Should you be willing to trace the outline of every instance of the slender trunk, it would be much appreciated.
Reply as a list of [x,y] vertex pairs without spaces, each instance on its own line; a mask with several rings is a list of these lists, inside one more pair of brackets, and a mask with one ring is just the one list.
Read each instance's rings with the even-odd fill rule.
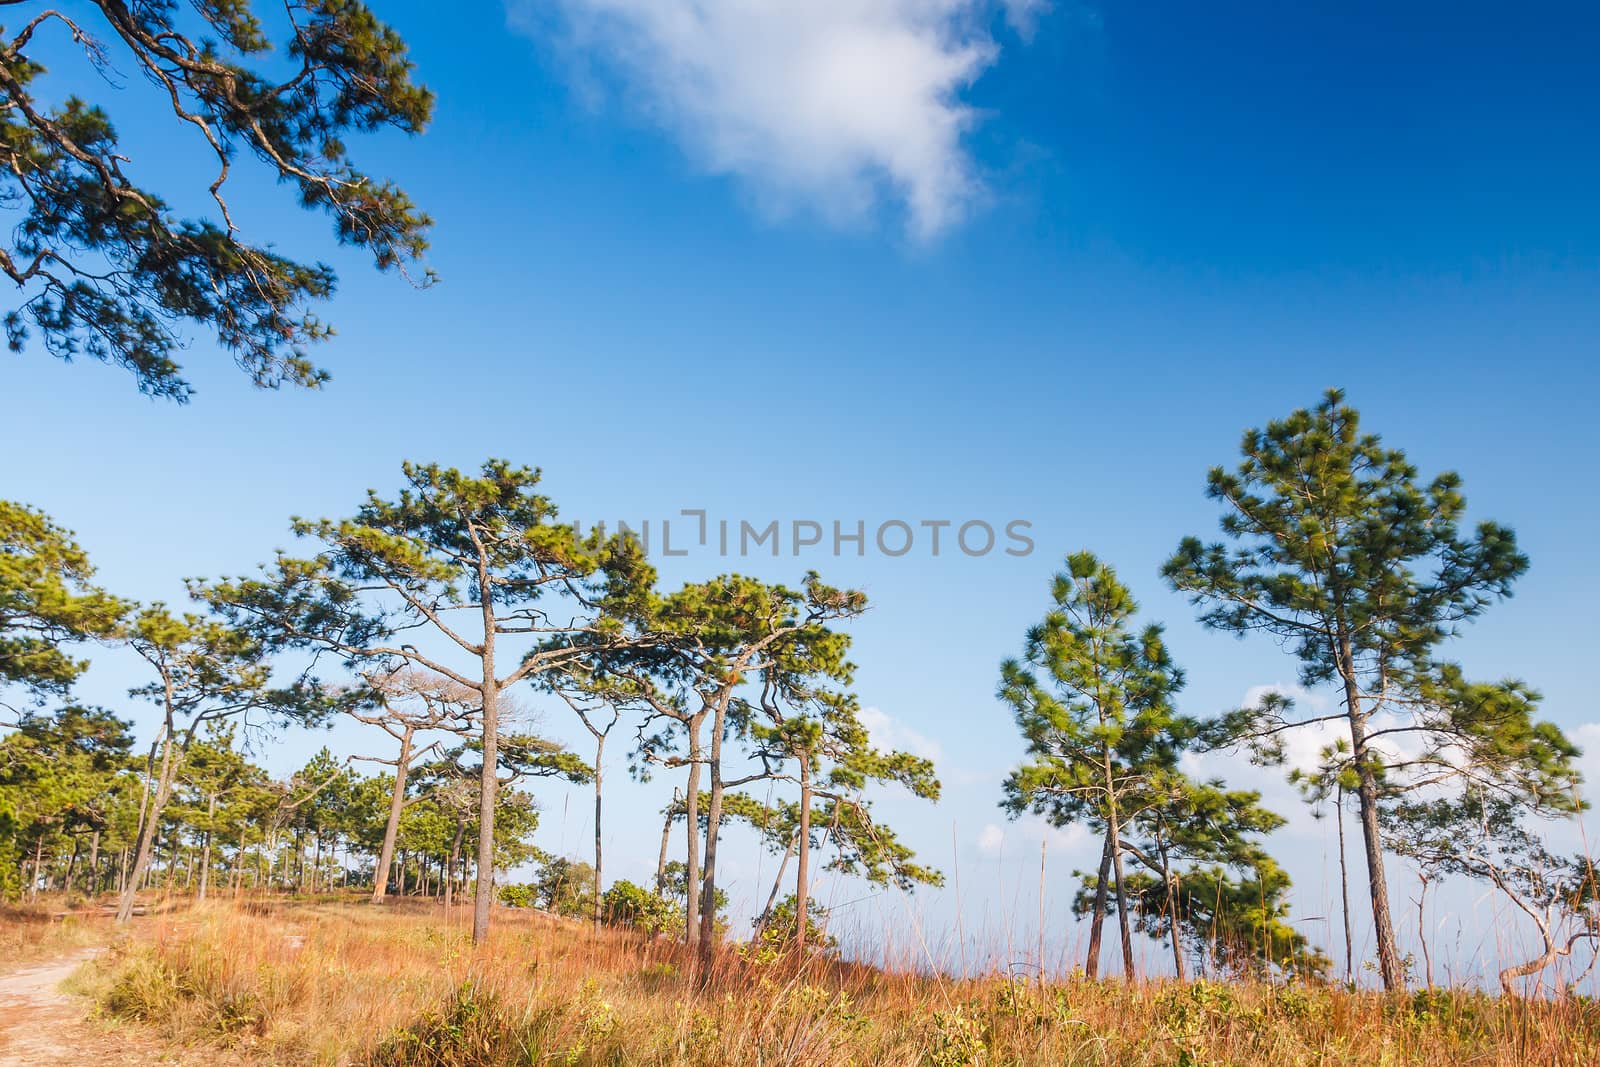
[[602,906],[602,777],[603,773],[602,764],[605,741],[605,735],[601,734],[596,736],[596,755],[594,767],[594,786],[595,798],[594,831],[593,896],[593,922],[598,927],[603,921]]
[[723,791],[720,760],[724,728],[724,709],[719,706],[712,720],[708,777],[710,789],[701,888],[699,953],[704,975],[708,975],[715,947],[716,892],[715,869],[719,839]]
[[766,931],[781,888],[788,864],[795,855],[798,835],[792,835],[788,842],[766,903],[760,915],[753,939],[759,942]]
[[207,898],[212,854],[212,831],[210,827],[215,817],[217,798],[214,793],[208,796],[208,828],[204,830],[199,884],[198,889],[198,899],[202,901]]
[[1111,876],[1112,852],[1112,839],[1108,829],[1105,837],[1092,908],[1091,930],[1085,969],[1086,976],[1092,979],[1098,978],[1099,962],[1104,922],[1107,912],[1108,894]]
[[1120,842],[1120,817],[1118,808],[1115,772],[1112,749],[1108,745],[1103,748],[1103,768],[1107,806],[1107,825],[1115,883],[1119,927],[1121,937],[1125,979],[1130,982],[1135,978],[1133,951],[1126,896],[1123,861]]
[[1425,903],[1428,884],[1427,878],[1422,878],[1420,885],[1419,896],[1417,900],[1418,912],[1418,934],[1419,942],[1424,959],[1426,988],[1430,993],[1435,989],[1430,947],[1425,926]]
[[72,850],[62,881],[62,890],[70,890],[72,877],[75,872],[78,858],[81,851],[81,838],[75,835]]
[[374,888],[371,900],[373,904],[381,904],[385,899],[388,881],[393,860],[398,829],[404,806],[404,797],[414,729],[407,726],[402,734],[389,810],[374,876]]
[[451,847],[449,861],[446,873],[444,903],[447,910],[452,904],[452,894],[455,875],[458,868],[461,854],[461,845],[463,840],[465,828],[465,819],[458,818],[456,828]]
[[699,732],[702,719],[697,716],[690,724],[689,767],[685,801],[686,825],[687,829],[685,885],[686,898],[685,909],[686,928],[685,933],[687,944],[692,948],[698,946],[700,936],[699,859],[699,788],[702,755]]
[[1346,960],[1347,981],[1353,982],[1353,934],[1351,924],[1351,919],[1345,837],[1343,801],[1344,791],[1342,785],[1337,789],[1337,819],[1343,926]]
[[29,898],[31,902],[37,900],[39,882],[41,878],[42,866],[42,845],[43,837],[42,832],[36,839],[31,875],[29,882]]
[[99,891],[100,879],[99,865],[101,833],[98,829],[91,833],[91,839],[89,863],[88,895],[92,897],[97,896]]
[[495,840],[494,829],[498,788],[498,706],[499,690],[495,659],[496,621],[494,615],[493,590],[486,559],[480,555],[478,575],[483,625],[481,706],[482,728],[482,763],[479,803],[479,827],[476,862],[477,874],[472,931],[473,944],[481,944],[487,938],[494,895]]
[[1125,979],[1131,983],[1135,977],[1135,967],[1124,877],[1124,867],[1120,845],[1120,830],[1117,824],[1117,817],[1114,809],[1112,819],[1113,863],[1119,924],[1121,937]]
[[1404,989],[1405,980],[1396,942],[1390,911],[1379,824],[1379,797],[1377,779],[1365,734],[1365,718],[1361,709],[1360,694],[1353,673],[1350,642],[1345,640],[1342,646],[1346,706],[1350,727],[1353,757],[1358,779],[1357,798],[1369,879],[1369,888],[1375,928],[1379,967],[1386,992]]
[[1170,865],[1169,855],[1164,837],[1159,837],[1158,843],[1163,879],[1166,892],[1166,905],[1177,980],[1181,983],[1186,982],[1186,971],[1182,948],[1178,909],[1178,897],[1176,877]]
[[803,959],[806,949],[807,918],[809,903],[809,877],[811,804],[812,800],[809,757],[803,753],[799,756],[800,786],[800,822],[798,836],[795,943],[797,956]]
[[141,782],[141,791],[136,828],[136,840],[144,831],[148,816],[149,803],[156,771],[156,756],[166,732],[165,728],[153,743],[146,762],[145,773]]
[[655,886],[658,894],[665,894],[665,872],[671,827],[673,823],[675,813],[674,809],[679,798],[675,796],[672,803],[668,806],[663,825],[660,848],[656,873]]
[[136,894],[151,865],[155,834],[171,792],[175,775],[174,740],[170,720],[164,729],[160,744],[161,756],[159,776],[136,840],[133,865],[118,906],[116,922],[126,923],[132,917]]

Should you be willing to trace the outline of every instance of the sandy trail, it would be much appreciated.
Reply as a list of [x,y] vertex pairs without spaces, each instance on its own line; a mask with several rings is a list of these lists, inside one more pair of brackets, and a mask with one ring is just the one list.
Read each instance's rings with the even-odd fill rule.
[[176,1061],[155,1056],[124,1035],[109,1033],[85,1022],[86,1004],[60,991],[60,984],[103,949],[89,947],[0,976],[0,1067],[56,1067],[104,1059],[105,1063],[140,1067]]

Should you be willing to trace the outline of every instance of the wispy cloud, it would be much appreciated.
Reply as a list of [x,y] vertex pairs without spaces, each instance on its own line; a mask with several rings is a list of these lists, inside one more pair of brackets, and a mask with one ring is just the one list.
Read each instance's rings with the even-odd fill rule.
[[700,166],[742,179],[768,210],[780,213],[804,207],[836,222],[862,219],[887,198],[903,207],[908,231],[917,239],[930,239],[964,218],[983,196],[983,184],[961,139],[979,118],[961,94],[998,57],[1000,46],[988,28],[999,9],[1021,35],[1030,33],[1044,1],[1033,0],[556,0],[564,19],[555,27],[534,0],[510,0],[511,24],[530,32],[561,35],[565,44],[620,76],[652,116],[675,135]]
[[943,750],[940,743],[895,719],[875,706],[866,706],[859,711],[859,719],[875,746],[881,749],[905,751],[938,764],[943,759]]
[[[1009,851],[1018,856],[1036,856],[1041,843],[1057,853],[1073,853],[1080,849],[1091,839],[1087,827],[1081,823],[1070,823],[1062,827],[1051,826],[1043,817],[1029,815],[1005,828],[997,823],[986,823],[976,837],[976,846],[980,854],[995,858]],[[1005,848],[1009,841],[1011,849]]]

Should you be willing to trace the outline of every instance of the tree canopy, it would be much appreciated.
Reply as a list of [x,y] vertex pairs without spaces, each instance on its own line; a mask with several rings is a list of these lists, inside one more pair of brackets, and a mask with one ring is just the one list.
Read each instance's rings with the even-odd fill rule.
[[[308,350],[333,332],[314,310],[335,291],[336,273],[327,264],[299,262],[248,236],[252,223],[228,197],[230,179],[247,165],[291,188],[301,206],[330,215],[338,243],[367,250],[380,270],[404,269],[425,253],[430,221],[397,185],[365,173],[353,162],[346,138],[388,128],[419,134],[432,116],[433,95],[418,83],[403,40],[358,0],[296,0],[264,19],[249,0],[193,4],[92,0],[84,13],[42,9],[0,44],[0,160],[6,198],[16,217],[9,241],[0,244],[0,268],[21,291],[20,303],[4,317],[8,344],[19,353],[35,333],[48,351],[64,360],[85,356],[131,370],[141,392],[184,402],[193,390],[176,358],[191,328],[208,331],[258,386],[320,386],[329,376],[312,362]],[[153,106],[169,111],[172,133],[188,132],[214,160],[193,176],[195,190],[207,189],[210,217],[183,217],[171,204],[191,198],[189,189],[162,194],[138,182],[135,150],[122,142],[108,109],[119,69],[135,71]],[[50,34],[82,48],[84,64],[105,80],[105,104],[55,89],[37,54]]]

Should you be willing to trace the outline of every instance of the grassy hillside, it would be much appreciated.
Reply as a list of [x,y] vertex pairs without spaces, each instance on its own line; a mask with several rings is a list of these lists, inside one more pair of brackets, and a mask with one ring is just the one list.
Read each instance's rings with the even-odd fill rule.
[[1135,985],[1073,981],[1043,986],[999,977],[959,982],[819,961],[798,968],[791,961],[727,954],[703,985],[689,976],[679,947],[523,912],[504,912],[485,950],[471,949],[461,913],[448,918],[437,908],[322,903],[203,907],[145,919],[76,981],[104,1015],[183,1048],[184,1063],[363,1064],[386,1067],[497,1067],[515,1064],[713,1065],[978,1064],[1236,1065],[1351,1064],[1591,1064],[1600,1062],[1600,1005],[1570,998],[1557,1003],[1520,1003],[1473,992],[1418,993],[1394,998],[1324,987],[1152,982]]

